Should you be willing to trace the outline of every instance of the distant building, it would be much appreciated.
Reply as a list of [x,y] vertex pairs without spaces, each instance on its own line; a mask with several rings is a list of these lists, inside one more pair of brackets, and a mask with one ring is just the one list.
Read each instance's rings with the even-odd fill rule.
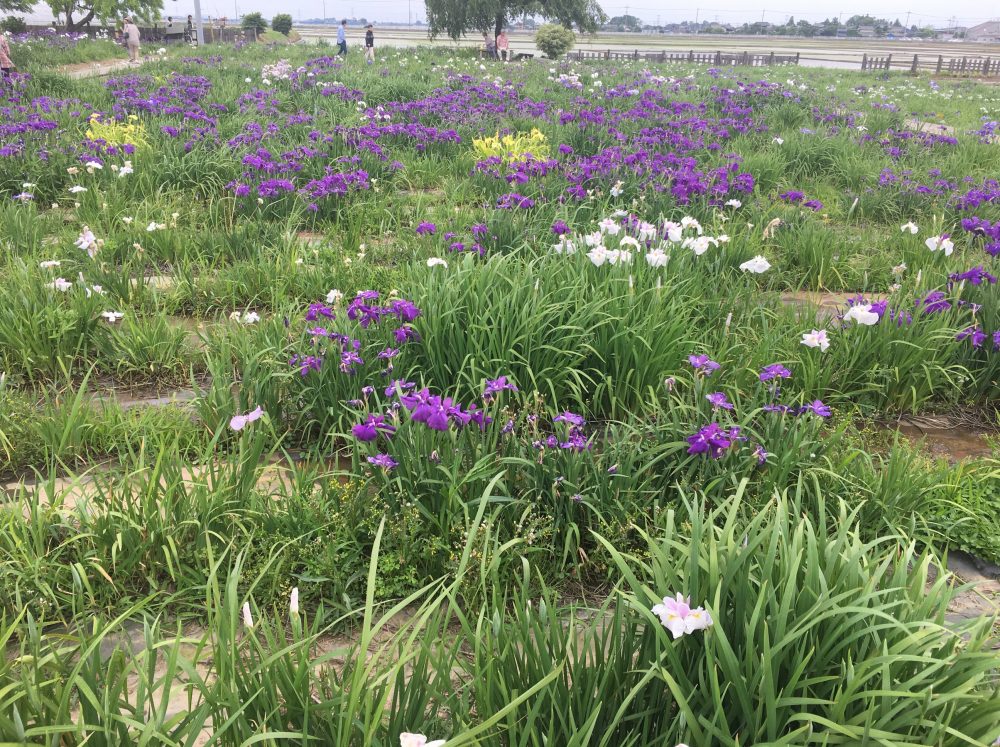
[[857,30],[860,36],[864,38],[871,38],[875,37],[875,27],[866,25],[867,26],[859,26]]
[[966,32],[966,39],[970,41],[992,43],[1000,43],[1000,21],[988,21],[969,28]]
[[962,39],[966,33],[966,29],[961,27],[951,27],[947,28],[943,28],[935,29],[935,38],[939,40],[948,41]]

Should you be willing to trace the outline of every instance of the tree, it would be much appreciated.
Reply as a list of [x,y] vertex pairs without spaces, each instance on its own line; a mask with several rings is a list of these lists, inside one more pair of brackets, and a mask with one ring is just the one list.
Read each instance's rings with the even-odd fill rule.
[[626,32],[637,32],[642,30],[643,25],[641,19],[632,15],[614,16],[605,24],[604,28]]
[[33,4],[30,0],[0,0],[0,11],[23,12],[30,12]]
[[242,28],[247,31],[254,30],[259,34],[267,30],[268,24],[260,12],[253,12],[243,16],[241,24]]
[[19,17],[11,15],[0,21],[0,32],[4,32],[15,35],[25,33],[27,30],[27,26],[23,17]]
[[86,26],[95,18],[103,23],[128,16],[141,23],[150,23],[159,16],[163,8],[162,0],[47,0],[49,6],[55,16],[64,18],[66,31],[76,31]]
[[273,17],[271,24],[272,29],[286,36],[288,36],[292,29],[293,21],[291,14],[278,14]]
[[525,15],[538,15],[570,29],[575,27],[584,32],[594,32],[607,18],[597,0],[426,0],[427,22],[431,38],[444,34],[456,40],[468,31],[487,32],[492,31],[496,37],[509,23]]
[[572,30],[556,24],[546,24],[539,28],[535,36],[535,44],[549,59],[556,59],[570,50],[575,42],[575,35]]

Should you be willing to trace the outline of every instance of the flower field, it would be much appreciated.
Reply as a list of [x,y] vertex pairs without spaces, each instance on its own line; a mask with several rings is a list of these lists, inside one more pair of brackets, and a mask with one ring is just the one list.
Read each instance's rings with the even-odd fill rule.
[[[630,62],[489,64],[440,50],[395,50],[371,66],[315,48],[249,46],[165,53],[126,74],[71,82],[38,64],[0,90],[0,522],[0,742],[46,745],[125,744],[524,745],[988,745],[1000,743],[1000,644],[995,601],[956,617],[961,582],[945,570],[949,553],[1000,563],[1000,477],[996,403],[1000,397],[1000,90],[972,82],[788,68],[704,69]],[[896,430],[901,420],[958,424],[976,445],[968,455],[936,452]]]

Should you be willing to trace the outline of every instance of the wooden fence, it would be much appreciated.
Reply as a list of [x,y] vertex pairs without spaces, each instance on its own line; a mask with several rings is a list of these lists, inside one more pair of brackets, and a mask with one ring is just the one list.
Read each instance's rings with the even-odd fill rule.
[[969,75],[980,77],[993,77],[1000,76],[1000,59],[963,57],[959,58],[946,58],[942,56],[915,55],[902,58],[898,56],[894,60],[892,55],[882,56],[871,56],[864,54],[861,65],[862,71],[901,69],[907,70],[913,74],[923,71],[932,72],[936,74]]
[[629,60],[665,63],[683,63],[704,64],[716,66],[763,66],[785,64],[798,65],[800,54],[782,55],[774,53],[726,52],[694,52],[643,51],[637,50],[632,52],[609,50],[600,51],[581,50],[570,53],[569,57],[578,61],[589,60]]

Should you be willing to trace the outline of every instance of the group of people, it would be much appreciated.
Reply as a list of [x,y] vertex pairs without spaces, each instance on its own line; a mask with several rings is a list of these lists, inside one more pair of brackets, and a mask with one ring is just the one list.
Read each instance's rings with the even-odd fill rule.
[[[369,65],[374,63],[375,59],[374,33],[372,24],[368,24],[366,29],[365,38],[365,54],[366,60]],[[347,20],[343,19],[338,29],[337,33],[338,55],[347,56],[347,40],[346,36],[347,28]]]
[[196,38],[194,22],[192,15],[188,15],[186,24],[179,21],[175,22],[171,16],[168,16],[164,24],[164,38],[168,42],[174,37],[182,37],[185,43],[190,43],[194,42]]
[[485,51],[487,58],[496,59],[500,59],[504,61],[510,61],[511,56],[509,40],[504,29],[495,38],[491,38],[487,32],[483,32],[483,50]]

